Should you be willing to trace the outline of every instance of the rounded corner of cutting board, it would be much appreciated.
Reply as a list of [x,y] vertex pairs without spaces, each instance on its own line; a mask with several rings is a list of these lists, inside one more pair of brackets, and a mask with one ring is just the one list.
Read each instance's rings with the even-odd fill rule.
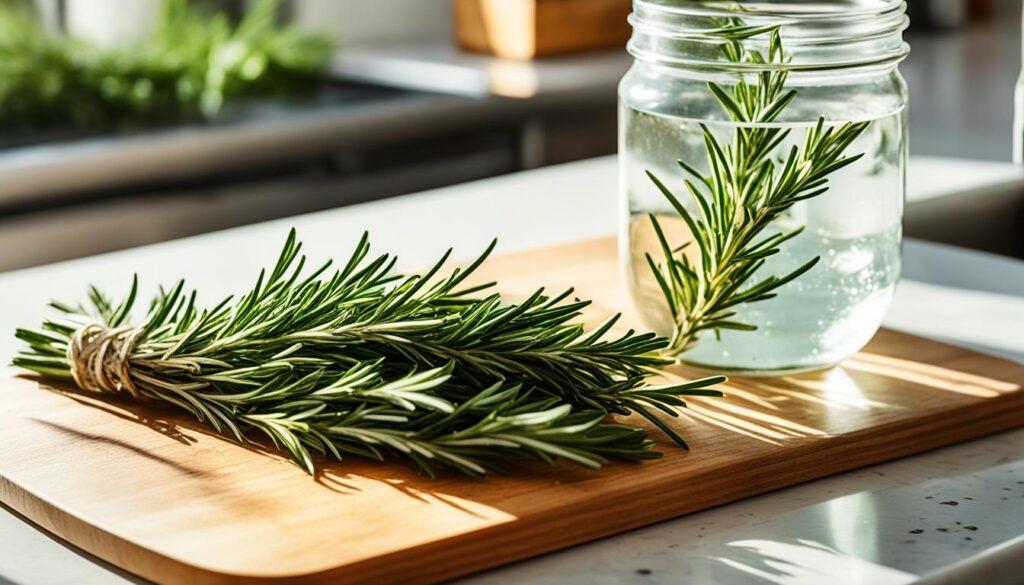
[[[369,584],[395,577],[392,559],[404,551],[394,550],[381,556],[316,563],[287,570],[241,568],[229,565],[222,566],[190,560],[162,552],[113,533],[54,504],[0,475],[0,502],[39,529],[58,539],[72,550],[81,551],[129,573],[157,583],[187,583],[191,585],[245,585],[287,583],[331,584],[336,583]],[[402,578],[405,583],[431,583],[468,574],[460,568],[446,567],[434,569],[429,562],[425,567],[407,567],[409,579]],[[477,559],[472,572],[488,568]],[[509,558],[502,562],[509,562],[517,558]]]

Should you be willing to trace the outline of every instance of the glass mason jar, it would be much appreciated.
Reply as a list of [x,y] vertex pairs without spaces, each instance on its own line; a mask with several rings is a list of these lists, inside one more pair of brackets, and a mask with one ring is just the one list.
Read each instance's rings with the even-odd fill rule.
[[[891,300],[900,270],[901,227],[907,154],[906,85],[896,66],[910,50],[901,37],[907,25],[904,2],[891,0],[804,0],[745,2],[738,11],[735,3],[693,0],[634,0],[633,35],[628,47],[636,62],[620,84],[620,120],[621,260],[632,299],[646,326],[670,338],[675,325],[664,295],[645,257],[649,253],[659,263],[664,256],[648,214],[656,215],[672,247],[688,243],[689,229],[646,173],[650,170],[698,217],[695,203],[685,189],[680,159],[704,175],[711,173],[702,125],[724,146],[734,142],[742,126],[787,128],[791,131],[771,155],[777,170],[793,146],[803,144],[805,133],[823,117],[827,129],[852,121],[869,124],[845,152],[862,158],[828,176],[828,192],[797,203],[771,225],[761,237],[804,227],[801,234],[781,245],[781,252],[768,258],[747,284],[771,275],[784,276],[818,255],[821,260],[806,273],[778,289],[776,298],[735,307],[737,320],[757,326],[757,331],[704,331],[695,345],[681,356],[682,362],[709,369],[768,375],[828,368],[859,351],[875,334]],[[756,85],[760,74],[781,65],[738,61],[725,55],[720,29],[728,23],[754,27],[778,25],[788,73],[784,90],[796,90],[796,96],[770,124],[735,123],[709,88],[712,81],[730,93],[740,79]],[[768,55],[770,34],[760,33],[737,41],[746,49]]]

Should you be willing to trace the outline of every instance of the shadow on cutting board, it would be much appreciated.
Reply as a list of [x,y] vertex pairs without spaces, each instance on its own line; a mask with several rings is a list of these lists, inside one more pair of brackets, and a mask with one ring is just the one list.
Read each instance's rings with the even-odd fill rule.
[[[865,351],[829,371],[774,378],[734,378],[724,385],[726,399],[691,399],[676,426],[693,439],[696,450],[743,451],[745,440],[776,446],[795,441],[814,440],[857,431],[887,418],[907,416],[910,409],[926,412],[932,407],[946,406],[950,399],[972,401],[995,398],[1018,389],[1018,385],[970,372],[970,364],[945,359],[940,351],[950,348],[953,359],[960,350],[935,343],[928,362],[895,357],[908,336],[883,330]],[[440,503],[470,514],[476,514],[459,502],[465,497],[489,506],[501,500],[488,501],[478,483],[453,472],[439,470],[439,480],[431,481],[412,466],[397,460],[378,462],[351,456],[342,461],[318,457],[316,483],[339,494],[356,494],[364,490],[367,481],[387,487],[417,500]],[[142,404],[122,396],[90,394],[68,386],[39,382],[39,386],[81,404],[138,424],[182,445],[195,445],[199,434],[222,439],[242,449],[283,462],[288,460],[269,443],[259,439],[243,445],[165,404]],[[209,475],[208,466],[193,467],[177,459],[167,458],[143,448],[54,421],[37,420],[39,424],[84,442],[109,444],[193,478]],[[562,463],[537,474],[528,474],[531,465],[514,469],[518,473],[541,476],[557,483],[571,484],[593,478],[597,472]],[[642,420],[632,419],[628,422],[645,426],[669,460],[687,456]],[[673,367],[664,375],[669,381],[694,378],[699,374],[685,367]],[[735,437],[728,447],[720,447],[722,430]],[[644,466],[636,463],[612,463],[616,466]],[[714,446],[700,439],[715,436]],[[293,473],[302,474],[300,468],[292,467]]]

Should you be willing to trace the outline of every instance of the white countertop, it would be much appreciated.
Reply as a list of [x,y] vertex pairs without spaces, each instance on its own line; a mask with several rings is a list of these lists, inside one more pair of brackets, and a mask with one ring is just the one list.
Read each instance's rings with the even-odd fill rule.
[[379,43],[349,46],[336,54],[329,71],[340,78],[390,86],[478,97],[498,96],[512,98],[531,98],[556,95],[591,95],[597,93],[614,96],[619,81],[632,65],[633,58],[622,48],[528,60],[503,59],[481,54],[467,53],[448,41],[409,44]]
[[[1024,534],[1024,430],[1017,431],[783,490],[468,578],[467,583],[621,583],[679,583],[693,580],[720,583],[907,583]],[[181,276],[211,300],[245,287],[263,264],[275,257],[289,227],[295,225],[313,257],[345,253],[367,228],[376,247],[400,254],[402,267],[423,266],[451,245],[462,259],[473,256],[497,235],[500,251],[507,252],[613,233],[617,227],[616,170],[613,158],[602,158],[252,226],[43,267],[0,275],[0,332],[40,321],[50,294],[60,293],[77,300],[91,282],[114,293],[128,288],[131,272],[139,272],[144,294]],[[977,347],[1024,361],[1024,262],[920,242],[908,241],[905,247],[905,276],[886,322],[891,327]],[[73,551],[0,509],[0,583],[107,583],[129,578]],[[910,175],[911,202],[941,195],[951,187],[970,188],[1019,181],[1021,173],[1008,165],[914,158]],[[0,360],[8,362],[17,347],[12,335],[0,335]]]

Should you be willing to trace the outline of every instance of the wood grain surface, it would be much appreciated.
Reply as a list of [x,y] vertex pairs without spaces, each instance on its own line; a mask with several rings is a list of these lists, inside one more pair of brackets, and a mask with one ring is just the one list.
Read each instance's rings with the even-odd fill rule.
[[[180,583],[261,582],[276,580],[316,583],[415,583],[436,582],[816,478],[1024,425],[1024,365],[891,331],[881,331],[863,352],[829,372],[771,379],[736,379],[727,384],[728,399],[694,400],[676,423],[694,447],[688,453],[661,441],[665,458],[639,464],[614,464],[599,472],[565,466],[529,468],[520,474],[479,483],[449,474],[432,481],[402,465],[367,463],[354,458],[340,463],[322,462],[322,473],[312,479],[278,455],[230,442],[172,410],[87,395],[9,372],[0,377],[0,500],[52,533],[114,564],[154,581]],[[501,277],[502,288],[512,296],[525,295],[541,282],[554,289],[574,285],[581,296],[596,300],[589,320],[629,306],[617,280],[614,240],[604,239],[495,259],[482,277]],[[624,325],[636,324],[627,310]]]

